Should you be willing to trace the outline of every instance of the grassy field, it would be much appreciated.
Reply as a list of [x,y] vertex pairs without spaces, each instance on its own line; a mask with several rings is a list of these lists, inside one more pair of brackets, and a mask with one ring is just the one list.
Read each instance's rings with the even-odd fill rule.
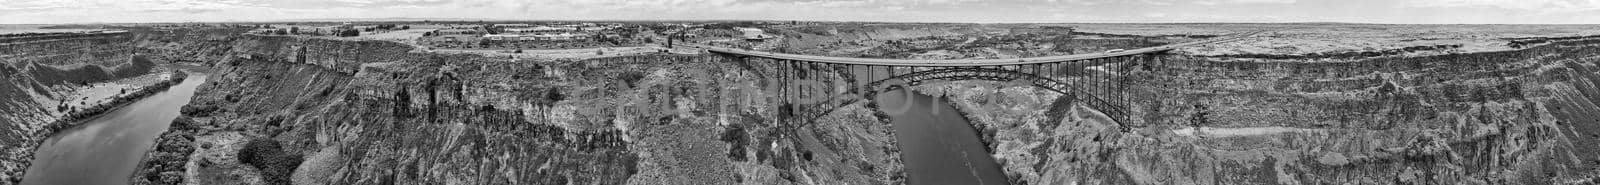
[[1585,35],[1600,35],[1600,25],[1409,25],[1375,24],[1313,23],[1291,24],[1052,24],[1056,26],[1072,26],[1083,32],[1130,34],[1148,36],[1190,34],[1215,35],[1263,30],[1267,33],[1236,41],[1181,49],[1180,51],[1198,55],[1255,54],[1296,54],[1379,50],[1419,46],[1442,45],[1463,45],[1457,52],[1477,52],[1510,50],[1515,48],[1507,47],[1505,38],[1578,36]]

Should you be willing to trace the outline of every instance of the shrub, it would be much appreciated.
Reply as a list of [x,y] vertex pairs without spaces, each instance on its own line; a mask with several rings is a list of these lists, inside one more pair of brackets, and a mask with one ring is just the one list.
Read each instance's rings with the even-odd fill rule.
[[342,37],[351,37],[358,36],[360,35],[360,31],[355,29],[346,29],[338,32],[336,35]]
[[736,161],[746,161],[747,159],[745,146],[749,144],[749,140],[746,131],[741,124],[736,123],[731,125],[725,130],[720,139],[725,142],[728,142],[731,146],[727,155],[732,159]]
[[565,100],[565,95],[564,95],[558,90],[554,89],[550,89],[548,90],[547,90],[544,97],[547,102],[552,102],[550,103],[558,102],[564,100]]
[[268,184],[290,184],[290,176],[294,170],[303,160],[302,156],[285,153],[281,145],[278,141],[270,139],[252,139],[240,150],[237,156],[240,161],[258,169]]
[[218,110],[218,106],[211,104],[192,104],[184,106],[180,109],[180,113],[183,115],[195,117],[208,117],[214,112]]
[[630,88],[636,88],[637,82],[645,78],[645,73],[638,71],[627,71],[619,74],[617,78],[622,81]]

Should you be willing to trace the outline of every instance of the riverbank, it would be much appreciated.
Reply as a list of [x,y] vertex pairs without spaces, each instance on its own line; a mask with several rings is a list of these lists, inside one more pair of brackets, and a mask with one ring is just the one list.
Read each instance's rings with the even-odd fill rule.
[[[1115,123],[1094,110],[1079,106],[1061,94],[1031,86],[1000,82],[978,81],[958,81],[925,84],[910,89],[920,93],[937,97],[953,106],[959,115],[969,120],[970,128],[975,130],[988,155],[993,158],[1002,168],[1008,181],[1013,184],[1036,184],[1038,179],[1052,174],[1042,165],[1053,156],[1062,153],[1079,153],[1066,148],[1101,148],[1103,143],[1112,143],[1117,138],[1107,134],[1117,132]],[[1090,160],[1091,156],[1078,159]]]
[[199,135],[203,128],[195,123],[191,115],[205,116],[215,109],[208,110],[199,106],[186,105],[179,109],[180,116],[172,120],[167,130],[161,133],[156,139],[154,144],[145,152],[133,174],[130,175],[130,184],[177,184],[185,182],[185,170],[195,149],[195,140],[194,136]]
[[189,102],[197,87],[208,78],[203,75],[186,76],[183,82],[166,90],[149,96],[86,120],[81,121],[70,129],[63,130],[53,135],[36,149],[33,160],[22,183],[28,185],[79,184],[129,184],[128,174],[133,174],[139,162],[159,135],[168,128],[173,120],[178,117],[180,108]]
[[[198,109],[194,106],[184,105],[179,110],[179,115],[170,122],[169,127],[155,138],[154,142],[142,155],[133,173],[129,175],[129,184],[178,184],[183,182],[183,173],[191,153],[194,151],[194,136],[201,129],[190,116],[207,110]],[[204,80],[199,85],[205,85]]]
[[949,102],[947,97],[937,97],[909,90],[889,92],[875,97],[875,101],[880,101],[888,107],[889,114],[893,119],[892,123],[895,127],[898,143],[903,152],[906,168],[909,172],[907,182],[911,184],[1012,184],[1005,175],[996,160],[991,156],[980,134],[964,113]]
[[35,132],[35,136],[43,136],[47,137],[61,131],[81,124],[81,121],[94,118],[106,112],[112,111],[143,98],[156,94],[180,83],[187,78],[187,74],[179,70],[174,70],[171,77],[149,86],[124,95],[115,97],[106,103],[100,104],[68,113],[56,121],[46,124],[44,128]]
[[129,176],[131,184],[176,184],[184,182],[184,172],[194,150],[195,135],[199,135],[202,128],[195,124],[193,119],[186,115],[193,114],[194,110],[191,106],[185,106],[181,110],[180,116],[172,121],[168,130],[159,135],[154,143],[141,159],[135,172]]
[[[107,112],[114,111],[139,100],[164,91],[182,82],[187,78],[187,73],[178,70],[174,70],[169,78],[124,95],[115,97],[105,103],[86,108],[66,114],[55,121],[46,124],[40,129],[30,134],[37,140],[25,142],[23,147],[31,151],[37,150],[40,145],[51,137],[63,131],[77,126],[81,124],[86,120],[94,119]],[[31,163],[31,160],[27,161],[21,161],[23,168],[12,169],[5,173],[12,174],[16,174],[14,178],[7,180],[13,183],[20,183]],[[29,152],[30,159],[34,154]]]
[[32,145],[45,138],[38,138],[45,127],[61,118],[70,110],[93,106],[111,101],[113,96],[157,83],[163,66],[163,61],[147,59],[135,40],[138,34],[80,34],[25,41],[0,41],[0,79],[0,124],[0,143],[7,143],[0,146],[0,182],[20,181],[22,172],[28,167],[35,149]]

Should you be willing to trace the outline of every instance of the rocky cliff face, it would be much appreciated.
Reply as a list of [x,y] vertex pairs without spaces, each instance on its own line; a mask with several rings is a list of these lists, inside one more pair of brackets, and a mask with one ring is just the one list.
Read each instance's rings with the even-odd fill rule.
[[1298,59],[1273,60],[1176,56],[1162,58],[1162,66],[1135,78],[1134,92],[1144,97],[1134,104],[1136,120],[1133,132],[1121,132],[1095,111],[1032,88],[985,82],[960,82],[921,87],[920,91],[949,96],[982,131],[1014,182],[1033,184],[1106,183],[1172,184],[1312,184],[1346,182],[1369,184],[1508,184],[1592,183],[1595,176],[1594,131],[1597,95],[1596,73],[1600,58],[1600,41],[1577,39],[1511,51],[1426,56],[1338,60]]
[[132,47],[141,33],[123,33],[78,34],[55,36],[45,38],[11,39],[0,45],[0,57],[11,63],[38,63],[46,65],[77,65],[82,64],[115,65],[135,53],[140,52],[139,48]]
[[888,123],[880,122],[860,103],[848,105],[821,119],[834,124],[794,124],[778,122],[795,118],[782,116],[770,94],[758,90],[742,91],[734,87],[759,90],[777,83],[761,74],[772,66],[741,65],[716,56],[649,55],[570,61],[524,61],[468,55],[412,53],[410,47],[395,43],[264,36],[244,36],[220,41],[185,41],[164,46],[170,48],[225,47],[219,52],[174,57],[214,59],[215,71],[168,133],[134,179],[139,183],[250,184],[382,184],[386,183],[545,184],[785,184],[816,183],[841,184],[893,184],[903,176]]

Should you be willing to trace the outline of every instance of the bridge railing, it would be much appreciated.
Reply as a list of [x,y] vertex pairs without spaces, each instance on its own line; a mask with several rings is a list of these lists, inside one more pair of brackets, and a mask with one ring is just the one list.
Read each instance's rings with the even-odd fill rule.
[[1093,53],[1070,55],[1007,59],[971,59],[937,60],[891,59],[835,57],[792,54],[720,47],[690,43],[682,43],[677,45],[704,49],[710,52],[787,60],[805,61],[840,64],[887,66],[918,66],[931,67],[998,66],[1037,64],[1069,62],[1103,58],[1129,56],[1168,51],[1183,47],[1234,40],[1261,33],[1261,31],[1255,31],[1214,38],[1206,40],[1151,47],[1124,50],[1119,52],[1101,53]]

